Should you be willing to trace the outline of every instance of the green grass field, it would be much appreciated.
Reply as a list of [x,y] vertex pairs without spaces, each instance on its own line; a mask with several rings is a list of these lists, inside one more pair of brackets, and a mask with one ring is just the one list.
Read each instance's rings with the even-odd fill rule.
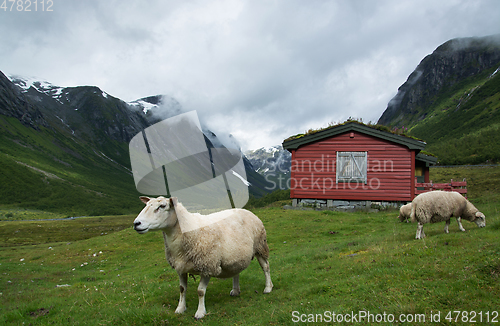
[[[231,280],[212,279],[207,291],[206,302],[208,314],[202,321],[195,322],[193,318],[197,305],[196,284],[190,278],[188,293],[188,310],[182,315],[173,314],[179,297],[177,274],[165,262],[161,233],[136,234],[130,227],[114,233],[113,227],[94,229],[92,238],[81,240],[64,237],[62,242],[56,241],[34,245],[0,248],[0,324],[65,325],[159,325],[188,323],[257,325],[268,324],[293,324],[294,314],[323,314],[327,311],[345,314],[357,313],[363,310],[375,314],[423,314],[429,319],[431,313],[441,312],[443,321],[447,311],[459,311],[490,313],[500,310],[500,257],[498,204],[481,207],[487,216],[487,228],[479,229],[472,223],[464,222],[465,234],[459,231],[455,222],[451,225],[450,234],[443,234],[444,223],[426,226],[427,238],[421,241],[414,240],[416,225],[398,222],[395,210],[370,214],[308,211],[290,211],[279,208],[267,208],[254,211],[266,225],[271,253],[270,260],[274,289],[272,293],[263,296],[264,276],[255,260],[241,275],[242,294],[236,298],[230,297]],[[73,232],[78,239],[81,227],[62,226],[77,221],[46,221],[40,222],[3,222],[1,236],[4,242],[13,232],[26,233],[65,227],[66,232],[56,232],[61,236]],[[4,230],[9,223],[17,227]],[[127,222],[133,222],[133,215]]]
[[[264,222],[268,235],[271,271],[274,287],[272,293],[264,295],[264,276],[256,260],[240,276],[242,294],[238,297],[230,297],[231,280],[211,279],[206,296],[207,316],[198,322],[193,318],[198,302],[196,289],[199,278],[188,280],[187,311],[180,315],[174,313],[179,297],[178,277],[165,260],[162,235],[156,231],[140,236],[130,227],[135,216],[91,217],[72,220],[0,222],[0,325],[177,325],[181,324],[234,325],[288,325],[303,321],[330,321],[333,312],[343,316],[368,312],[375,318],[395,318],[394,322],[381,322],[376,324],[411,324],[398,322],[400,315],[413,320],[413,324],[439,325],[476,324],[498,324],[500,308],[500,230],[499,203],[494,195],[476,196],[471,194],[472,200],[486,216],[486,227],[481,229],[467,221],[463,222],[466,232],[460,232],[455,221],[451,223],[449,235],[443,233],[444,223],[425,225],[426,239],[415,240],[416,224],[398,222],[396,211],[345,213],[326,211],[295,211],[282,209],[279,203],[253,210]],[[479,178],[485,170],[469,172]],[[368,324],[367,317],[358,324]]]

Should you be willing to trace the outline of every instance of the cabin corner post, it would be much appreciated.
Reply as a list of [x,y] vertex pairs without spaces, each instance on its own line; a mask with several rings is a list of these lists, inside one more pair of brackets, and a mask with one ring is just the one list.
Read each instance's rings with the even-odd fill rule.
[[295,187],[293,186],[294,182],[293,183],[295,176],[295,172],[293,168],[294,164],[293,163],[296,159],[296,150],[294,149],[292,150],[291,151],[291,160],[290,179],[290,188],[289,186],[290,192],[290,198],[294,200],[296,200],[295,195]]
[[414,199],[415,195],[415,184],[416,180],[415,175],[415,166],[416,162],[415,161],[416,155],[415,151],[412,150],[411,153],[411,166],[410,185],[410,201]]
[[424,181],[425,183],[429,183],[430,181],[430,171],[429,167],[426,166],[425,170],[424,171]]

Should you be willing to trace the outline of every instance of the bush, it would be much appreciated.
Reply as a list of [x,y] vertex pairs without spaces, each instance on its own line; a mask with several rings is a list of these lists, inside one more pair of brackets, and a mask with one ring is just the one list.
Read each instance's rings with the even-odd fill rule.
[[280,189],[268,194],[263,197],[258,199],[252,196],[250,198],[248,202],[244,207],[248,209],[253,208],[258,208],[267,206],[273,203],[278,201],[289,200],[290,198],[290,190],[282,190]]

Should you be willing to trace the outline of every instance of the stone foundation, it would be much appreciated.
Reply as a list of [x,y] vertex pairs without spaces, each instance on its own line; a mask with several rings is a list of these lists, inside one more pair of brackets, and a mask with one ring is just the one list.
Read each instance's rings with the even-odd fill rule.
[[398,209],[407,202],[374,201],[355,201],[351,200],[323,199],[292,199],[292,205],[284,208],[299,209],[307,209],[326,210],[349,211],[365,210],[366,211],[375,211],[384,210],[390,208]]

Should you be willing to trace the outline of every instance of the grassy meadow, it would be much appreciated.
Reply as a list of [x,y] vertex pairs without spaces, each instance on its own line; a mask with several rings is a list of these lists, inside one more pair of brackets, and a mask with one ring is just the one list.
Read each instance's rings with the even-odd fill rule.
[[[215,325],[282,325],[331,319],[333,313],[358,317],[361,311],[369,312],[375,318],[387,317],[378,324],[411,324],[397,322],[401,315],[417,324],[456,325],[467,319],[469,324],[498,324],[500,308],[500,225],[498,192],[491,190],[475,190],[480,196],[475,195],[471,187],[469,197],[486,216],[487,227],[480,229],[473,223],[464,220],[465,233],[459,231],[456,221],[451,223],[449,235],[443,233],[444,223],[425,225],[426,239],[415,240],[416,224],[399,222],[395,209],[376,213],[284,210],[281,206],[287,201],[253,209],[266,226],[270,251],[270,263],[274,289],[270,294],[263,295],[264,276],[257,262],[253,262],[240,276],[241,293],[240,297],[230,297],[231,280],[211,279],[206,296],[207,316],[198,322],[193,318],[198,302],[196,291],[199,278],[188,280],[187,311],[180,315],[174,313],[179,297],[178,277],[165,260],[162,235],[158,231],[139,236],[131,227],[135,215],[81,218],[73,220],[18,221],[0,222],[0,325],[160,325],[198,324]],[[498,167],[490,170],[469,170],[469,178],[482,187],[499,176]],[[433,181],[438,182],[437,172],[448,178],[455,170],[432,169]],[[396,319],[392,323],[388,321],[391,315]],[[360,324],[368,324],[367,316]]]

